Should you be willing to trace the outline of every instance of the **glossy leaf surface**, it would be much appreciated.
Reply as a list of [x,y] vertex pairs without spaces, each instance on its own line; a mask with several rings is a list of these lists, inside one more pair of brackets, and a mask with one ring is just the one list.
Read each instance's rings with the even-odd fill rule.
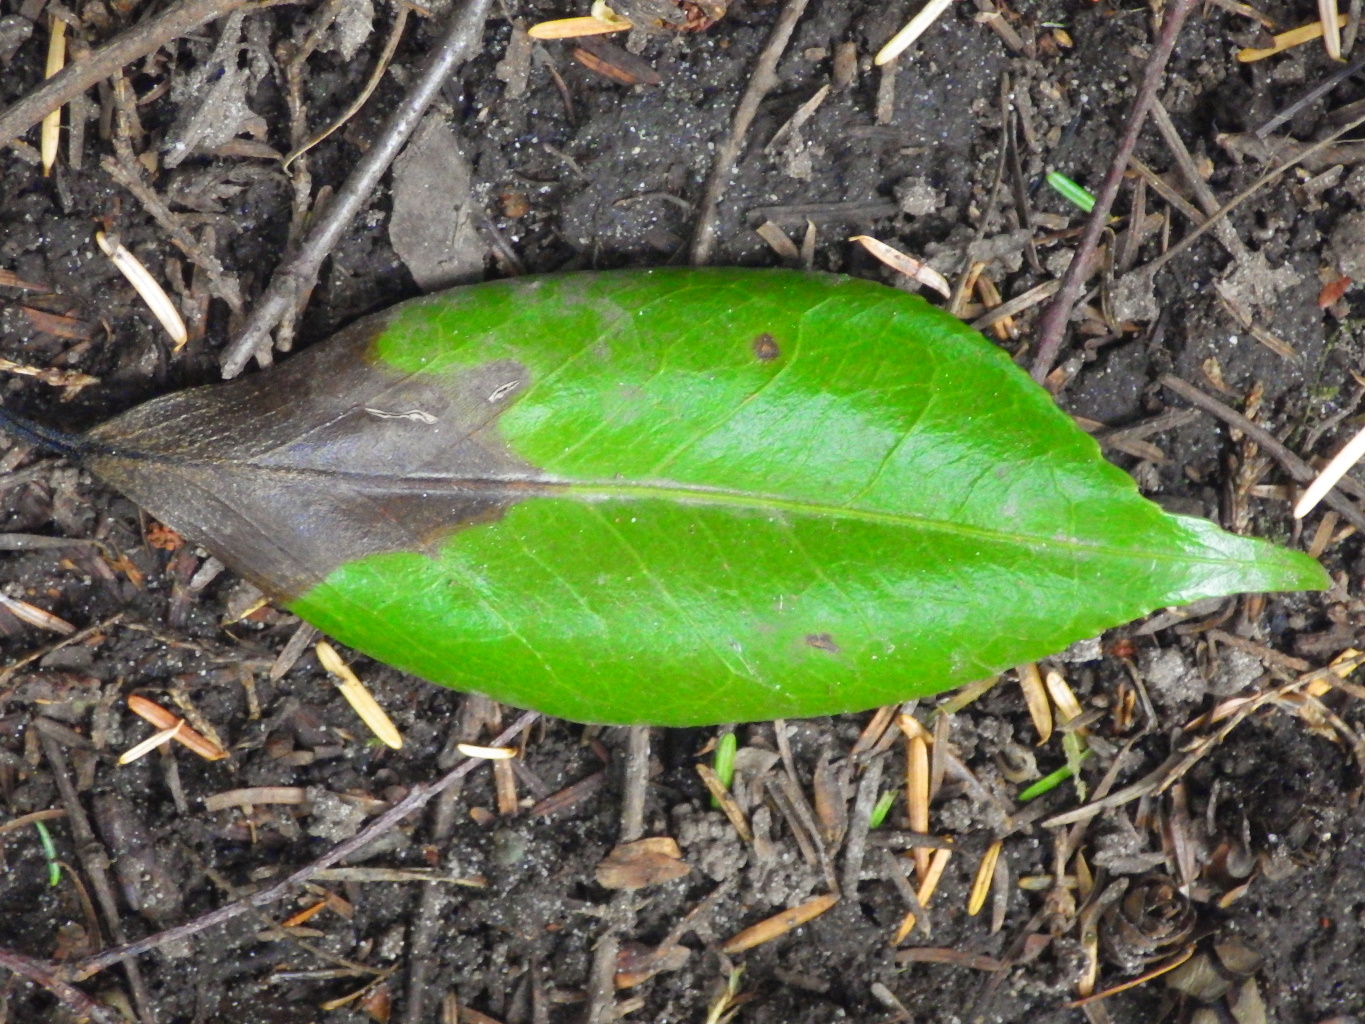
[[1160,511],[997,347],[924,301],[868,282],[782,271],[712,270],[635,271],[507,281],[454,290],[395,307],[254,378],[156,399],[90,433],[91,468],[337,639],[421,677],[577,720],[685,725],[846,712],[940,691],[1057,650],[1158,607],[1236,591],[1323,588],[1327,577],[1308,557]]

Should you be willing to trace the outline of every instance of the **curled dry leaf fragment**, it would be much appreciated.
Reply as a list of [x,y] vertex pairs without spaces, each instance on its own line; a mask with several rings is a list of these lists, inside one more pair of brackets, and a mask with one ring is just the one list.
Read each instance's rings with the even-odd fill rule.
[[117,236],[110,237],[102,231],[96,231],[95,238],[100,247],[143,299],[170,336],[177,351],[188,341],[188,333],[182,318],[167,294],[142,263],[118,240]]
[[597,883],[608,889],[634,890],[684,877],[689,873],[690,867],[681,857],[681,851],[676,841],[669,837],[651,837],[617,846],[596,868]]
[[886,265],[923,285],[931,288],[950,300],[952,296],[952,288],[948,281],[936,270],[924,263],[871,236],[860,235],[851,237],[850,241],[858,242],[871,254]]
[[334,648],[323,640],[314,645],[317,657],[324,669],[337,678],[339,691],[376,737],[392,749],[402,749],[403,740],[399,730],[363,683],[343,660]]
[[1326,283],[1320,291],[1317,301],[1318,308],[1326,308],[1335,304],[1354,284],[1353,278],[1346,276],[1340,276]]

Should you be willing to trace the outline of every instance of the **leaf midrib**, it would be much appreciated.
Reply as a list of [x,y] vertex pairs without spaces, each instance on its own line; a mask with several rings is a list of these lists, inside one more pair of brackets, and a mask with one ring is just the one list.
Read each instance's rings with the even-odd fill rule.
[[1245,565],[1245,559],[1118,547],[1090,541],[1022,533],[952,522],[912,513],[895,513],[673,481],[647,481],[634,483],[606,480],[569,480],[550,477],[515,477],[391,476],[299,467],[285,467],[229,460],[187,459],[151,453],[136,453],[135,460],[150,459],[183,469],[246,470],[255,473],[345,481],[360,491],[373,490],[391,494],[444,490],[505,499],[514,504],[531,497],[595,500],[659,500],[777,514],[872,523],[997,543],[1046,548],[1127,559],[1151,559],[1163,562],[1231,566]]

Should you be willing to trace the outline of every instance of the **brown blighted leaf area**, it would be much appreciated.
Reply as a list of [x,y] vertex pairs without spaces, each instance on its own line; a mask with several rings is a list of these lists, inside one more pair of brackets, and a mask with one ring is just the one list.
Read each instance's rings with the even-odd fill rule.
[[497,416],[526,384],[524,369],[509,361],[493,362],[461,374],[403,377],[369,363],[364,354],[384,315],[348,327],[327,344],[307,350],[267,374],[176,393],[145,404],[92,430],[88,438],[98,446],[87,461],[93,472],[178,531],[209,547],[276,599],[296,597],[342,563],[368,555],[399,550],[431,550],[442,537],[463,526],[495,520],[517,495],[503,486],[481,489],[450,482],[488,477],[534,479],[534,468],[510,455],[497,435]]

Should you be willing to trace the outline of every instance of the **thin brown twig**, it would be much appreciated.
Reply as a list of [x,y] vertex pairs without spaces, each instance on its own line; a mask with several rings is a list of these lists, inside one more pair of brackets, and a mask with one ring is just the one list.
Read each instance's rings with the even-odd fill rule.
[[[1168,113],[1158,98],[1154,99],[1151,108],[1151,116],[1174,159],[1182,177],[1206,216],[1215,212],[1220,205],[1211,188],[1200,174],[1193,158]],[[1221,220],[1213,230],[1219,241],[1238,262],[1244,261],[1249,255],[1247,248],[1229,221]]]
[[786,0],[747,86],[736,108],[730,134],[718,150],[703,195],[690,249],[690,261],[695,267],[710,262],[716,239],[719,202],[728,185],[748,131],[764,98],[778,83],[776,68],[797,23],[807,7],[809,0]]
[[1222,218],[1226,216],[1253,196],[1262,188],[1307,159],[1328,148],[1344,135],[1365,123],[1365,114],[1352,120],[1260,176],[1239,194],[1220,207],[1204,221],[1159,256],[1129,273],[1153,275],[1169,261],[1182,253],[1207,232]]
[[101,1005],[54,973],[48,964],[0,948],[0,967],[8,970],[47,990],[79,1017],[87,1018],[99,1024],[124,1024],[125,1018],[112,1008]]
[[101,166],[115,181],[129,191],[170,236],[172,241],[192,263],[202,268],[208,276],[215,294],[226,302],[233,311],[240,314],[242,307],[240,292],[236,276],[228,274],[214,254],[204,249],[185,226],[182,220],[143,179],[129,138],[127,108],[132,102],[131,89],[122,74],[115,74],[114,79],[114,98],[119,109],[118,126],[113,138],[116,157],[102,157]]
[[[69,773],[66,753],[54,735],[46,729],[47,720],[39,716],[34,724],[67,815],[79,862],[87,875],[113,940],[121,944],[127,940],[118,905],[108,873],[109,859],[104,847],[96,836]],[[153,1024],[155,1018],[146,986],[138,963],[130,958],[117,958],[122,960],[139,1018],[146,1024]]]
[[293,161],[316,146],[340,128],[360,111],[379,84],[400,41],[409,13],[414,9],[410,3],[402,2],[380,55],[365,86],[344,112],[325,128],[299,145],[282,159],[281,168],[287,170]]
[[[1270,432],[1183,379],[1168,373],[1160,378],[1161,384],[1198,407],[1246,434],[1277,460],[1296,481],[1302,484],[1310,482],[1316,475],[1311,467]],[[1359,529],[1365,529],[1365,513],[1340,492],[1348,490],[1357,497],[1365,497],[1365,486],[1347,475],[1326,497],[1326,502]]]
[[455,68],[477,49],[491,0],[467,0],[452,13],[441,41],[426,57],[409,92],[391,114],[378,141],[367,150],[323,214],[314,223],[291,259],[276,270],[265,293],[261,296],[246,323],[222,353],[222,374],[226,379],[237,376],[254,354],[262,364],[270,362],[270,333],[316,279],[318,271],[356,215],[371,198],[371,193]]
[[[414,786],[406,797],[353,836],[308,865],[294,872],[275,885],[183,924],[86,958],[75,965],[72,972],[76,980],[83,980],[119,961],[186,938],[241,916],[253,908],[265,906],[281,899],[322,870],[335,864],[390,830],[407,817],[476,768],[486,763],[483,759],[471,758],[462,762],[435,783]],[[493,746],[507,745],[540,717],[537,712],[527,711],[492,741]]]
[[[404,1024],[420,1024],[425,1018],[426,993],[430,987],[431,975],[435,962],[433,955],[444,918],[443,912],[450,898],[450,887],[436,882],[428,882],[422,886],[416,919],[411,932],[407,996],[403,1017]],[[486,720],[491,716],[494,705],[486,697],[468,694],[463,701],[452,738],[453,744],[477,742]],[[463,786],[458,782],[443,792],[435,802],[430,829],[430,842],[439,847],[448,842],[456,824],[455,806]],[[438,766],[446,755],[443,750]]]
[[148,19],[115,37],[111,42],[90,54],[89,58],[70,65],[0,114],[0,145],[7,145],[20,137],[49,114],[126,65],[150,54],[166,43],[245,5],[245,0],[183,0],[162,14]]
[[1125,172],[1150,108],[1156,98],[1160,83],[1182,26],[1194,5],[1194,0],[1173,0],[1166,8],[1160,35],[1149,59],[1141,86],[1108,170],[1096,196],[1095,204],[1079,244],[1056,295],[1041,317],[1037,331],[1037,348],[1031,371],[1033,379],[1041,383],[1052,369],[1063,340],[1066,326],[1105,228]]
[[[610,1024],[616,1019],[615,982],[621,934],[633,926],[635,914],[635,897],[629,890],[623,890],[614,894],[605,917],[606,927],[596,943],[588,987],[588,1008],[584,1019],[587,1024]],[[644,832],[644,811],[648,787],[650,748],[650,729],[646,726],[632,726],[628,733],[628,753],[625,766],[619,842],[626,843],[640,839]]]

